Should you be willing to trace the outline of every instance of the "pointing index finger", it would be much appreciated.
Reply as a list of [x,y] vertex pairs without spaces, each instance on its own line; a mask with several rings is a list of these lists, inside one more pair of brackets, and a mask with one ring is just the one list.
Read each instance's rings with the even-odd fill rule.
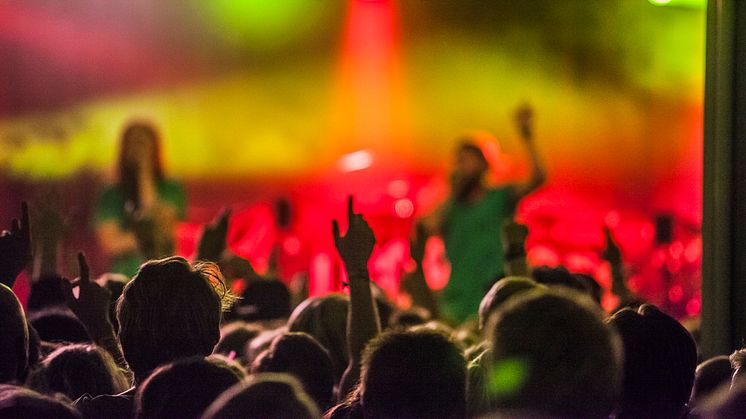
[[348,195],[348,221],[352,222],[353,219],[355,214],[354,211],[354,199],[352,195]]
[[26,201],[23,201],[21,205],[22,207],[21,221],[21,225],[20,226],[23,232],[28,233],[30,228],[29,216],[29,212],[28,205]]
[[78,259],[80,271],[80,284],[86,284],[90,283],[90,272],[85,253],[81,251],[78,254]]

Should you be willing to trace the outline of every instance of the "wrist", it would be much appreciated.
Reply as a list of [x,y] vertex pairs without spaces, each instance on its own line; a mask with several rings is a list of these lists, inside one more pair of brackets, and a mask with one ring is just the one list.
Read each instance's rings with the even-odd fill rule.
[[370,280],[369,275],[367,268],[356,267],[354,268],[346,268],[347,275],[348,279],[348,282],[355,282],[352,280],[363,280],[368,281]]

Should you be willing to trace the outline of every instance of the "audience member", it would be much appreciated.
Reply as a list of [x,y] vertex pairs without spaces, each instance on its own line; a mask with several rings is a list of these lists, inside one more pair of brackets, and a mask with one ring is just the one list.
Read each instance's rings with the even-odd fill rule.
[[347,350],[347,333],[346,329],[349,303],[348,298],[340,294],[332,294],[321,297],[316,297],[308,299],[299,305],[293,312],[288,322],[288,332],[303,332],[309,334],[321,344],[330,354],[335,372],[335,381],[339,381],[349,361]]
[[199,418],[208,406],[222,393],[240,381],[240,377],[229,368],[206,360],[202,357],[193,357],[179,360],[156,369],[138,388],[135,398],[135,417],[139,419],[177,418],[194,419]]
[[301,382],[305,391],[315,402],[320,411],[324,411],[331,406],[333,399],[333,390],[335,382],[333,373],[332,362],[327,350],[322,347],[316,340],[306,333],[286,333],[275,338],[269,349],[263,352],[253,363],[252,372],[257,373],[265,372],[286,373],[293,375]]
[[[218,268],[212,264],[190,264],[180,256],[146,262],[131,281],[125,287],[117,307],[117,315],[120,325],[118,334],[123,356],[134,374],[135,385],[139,384],[158,366],[183,358],[198,356],[204,357],[210,355],[219,338],[219,327],[222,311],[233,303],[232,295],[225,289]],[[131,417],[133,389],[119,395],[80,399],[76,402],[85,417]],[[96,304],[99,316],[107,320],[109,296],[108,292],[99,296],[100,301]],[[87,319],[84,323],[96,322],[91,314],[82,314]],[[101,287],[89,281],[85,283],[97,290]],[[80,299],[85,299],[83,287]]]
[[302,419],[312,419],[321,417],[314,403],[303,390],[301,385],[296,379],[289,375],[272,373],[255,374],[246,381],[236,385],[225,392],[215,400],[205,412],[202,419],[283,419],[287,418]]
[[76,344],[61,346],[46,357],[39,368],[33,372],[29,378],[29,386],[44,394],[61,393],[70,399],[74,400],[86,394],[93,396],[117,394],[126,390],[131,386],[126,377],[120,370],[110,354],[99,347],[91,344]]
[[381,334],[370,342],[363,357],[361,377],[361,398],[365,418],[463,418],[466,412],[465,390],[466,384],[466,363],[458,347],[442,334],[434,331],[421,330],[416,332],[408,331],[394,331]]
[[644,304],[636,310],[627,308],[617,312],[609,319],[609,323],[617,329],[622,339],[625,357],[623,387],[623,395],[618,418],[669,418],[676,419],[684,417],[687,412],[687,403],[692,391],[697,363],[697,354],[695,342],[688,331],[674,319],[650,304]]
[[34,312],[30,312],[28,318],[28,322],[36,331],[42,341],[51,342],[90,343],[91,338],[82,322],[66,307],[50,306]]
[[492,351],[487,376],[490,380],[487,384],[500,414],[519,417],[606,418],[615,407],[619,396],[622,358],[621,345],[614,330],[604,323],[599,307],[588,296],[566,289],[539,289],[526,292],[511,299],[493,314],[488,325],[488,333]]
[[695,371],[695,379],[689,403],[690,407],[695,406],[719,389],[723,385],[730,387],[733,371],[729,357],[725,355],[721,355],[709,359],[699,364]]
[[262,331],[261,327],[254,325],[248,325],[242,321],[235,321],[222,326],[220,330],[220,339],[214,349],[214,353],[224,355],[239,360],[242,364],[247,364],[245,350],[250,341],[256,338]]
[[11,289],[0,283],[0,384],[7,383],[24,383],[28,369],[29,343],[29,334],[25,316],[20,303]]
[[48,396],[44,396],[36,392],[29,389],[4,384],[0,384],[0,417],[6,419],[80,419],[81,417],[77,411],[66,403]]

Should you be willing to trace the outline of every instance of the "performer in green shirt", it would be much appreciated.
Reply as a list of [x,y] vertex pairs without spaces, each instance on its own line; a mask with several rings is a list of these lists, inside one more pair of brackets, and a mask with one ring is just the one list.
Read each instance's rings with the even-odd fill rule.
[[431,232],[442,235],[451,265],[451,273],[449,281],[442,293],[441,310],[444,317],[453,321],[460,322],[477,313],[479,303],[491,284],[503,274],[504,253],[502,242],[502,227],[505,222],[512,219],[518,201],[545,182],[545,172],[532,141],[532,110],[528,107],[521,107],[516,114],[516,120],[522,139],[528,150],[532,166],[531,176],[526,183],[505,185],[492,189],[485,185],[484,178],[489,168],[488,163],[480,147],[469,141],[462,142],[457,151],[455,166],[451,180],[451,193],[447,201],[433,214],[423,221]]
[[98,240],[103,250],[111,260],[111,272],[123,273],[131,277],[136,273],[139,266],[144,260],[171,255],[173,254],[177,221],[185,218],[186,204],[184,191],[179,183],[164,178],[160,156],[160,143],[158,134],[152,126],[139,122],[128,125],[123,134],[118,164],[118,182],[104,190],[100,196],[95,211],[95,227]]

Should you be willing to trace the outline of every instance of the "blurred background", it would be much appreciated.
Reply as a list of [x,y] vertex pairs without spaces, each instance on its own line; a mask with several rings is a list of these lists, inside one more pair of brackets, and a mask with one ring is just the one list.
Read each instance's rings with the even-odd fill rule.
[[[352,193],[374,228],[379,242],[371,265],[374,279],[395,299],[401,273],[410,268],[408,239],[415,219],[432,211],[448,194],[448,175],[455,146],[462,135],[475,135],[486,152],[496,185],[528,175],[526,154],[513,123],[513,109],[526,102],[535,108],[535,143],[548,168],[549,182],[521,203],[517,219],[529,225],[528,258],[533,266],[563,264],[571,270],[592,274],[607,288],[610,268],[601,260],[604,226],[611,228],[623,251],[631,290],[680,317],[699,315],[700,303],[703,78],[706,0],[525,0],[521,1],[309,0],[69,0],[5,0],[0,11],[0,220],[16,216],[21,200],[29,200],[38,220],[49,221],[39,207],[60,208],[65,272],[74,277],[74,250],[86,249],[97,273],[105,270],[108,262],[96,248],[91,214],[99,192],[114,180],[121,128],[134,118],[152,121],[161,132],[166,173],[186,185],[188,205],[187,220],[179,227],[179,253],[192,256],[200,229],[225,207],[234,208],[228,241],[235,252],[250,259],[258,271],[265,272],[274,246],[282,278],[289,282],[300,273],[307,274],[311,295],[340,289],[340,267],[331,239],[330,218],[343,218],[345,197]],[[441,289],[449,278],[442,242],[434,237],[428,243],[425,271],[430,286]],[[278,215],[278,199],[288,201],[290,210]]]

